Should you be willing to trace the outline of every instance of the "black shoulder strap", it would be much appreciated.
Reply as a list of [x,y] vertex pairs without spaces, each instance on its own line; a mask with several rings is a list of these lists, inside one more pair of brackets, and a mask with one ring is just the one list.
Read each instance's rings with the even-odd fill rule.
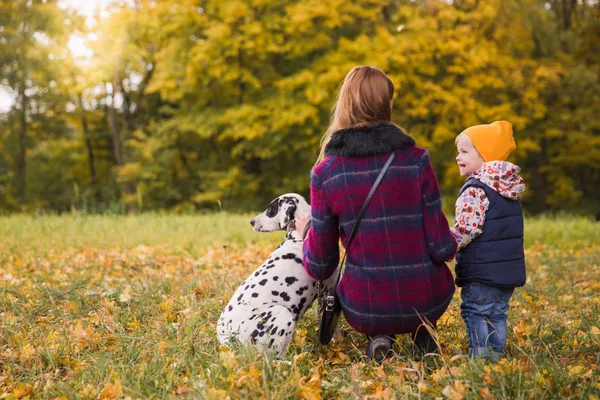
[[[357,230],[372,198],[375,192],[392,162],[396,155],[396,152],[393,152],[390,156],[380,172],[369,193],[360,211],[350,234],[346,248],[342,259],[340,265],[343,267],[346,257],[349,248],[353,240]],[[340,268],[340,275],[342,272]]]

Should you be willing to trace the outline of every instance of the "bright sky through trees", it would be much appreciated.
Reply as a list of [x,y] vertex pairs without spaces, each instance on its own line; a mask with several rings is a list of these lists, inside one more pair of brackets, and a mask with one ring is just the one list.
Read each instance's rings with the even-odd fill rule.
[[[86,24],[88,28],[93,30],[97,16],[103,18],[108,17],[109,14],[107,10],[110,5],[114,3],[114,0],[60,0],[58,3],[61,8],[70,8],[75,10],[86,18]],[[86,43],[86,38],[73,34],[68,43],[69,49],[75,58],[81,61],[91,58],[93,53]],[[0,83],[0,113],[8,112],[14,102],[15,94],[8,88]],[[87,33],[87,40],[95,40],[98,36],[93,32]]]

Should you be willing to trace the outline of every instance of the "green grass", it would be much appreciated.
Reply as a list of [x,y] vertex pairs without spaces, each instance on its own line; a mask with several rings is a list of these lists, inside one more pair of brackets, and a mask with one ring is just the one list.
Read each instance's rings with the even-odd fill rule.
[[44,216],[36,218],[22,215],[0,217],[0,252],[7,252],[16,254],[47,252],[51,250],[60,251],[70,248],[120,248],[124,249],[139,246],[150,246],[170,252],[202,252],[207,246],[228,245],[244,246],[249,243],[277,243],[281,236],[275,233],[259,234],[252,231],[249,221],[255,215],[219,213],[199,216],[191,216],[151,214],[124,216],[80,215],[74,214],[59,216]]
[[396,356],[380,367],[361,361],[366,339],[341,322],[342,334],[328,348],[317,345],[318,316],[312,308],[298,325],[295,340],[284,360],[273,360],[246,347],[236,353],[220,348],[215,336],[215,325],[220,313],[239,283],[268,256],[281,239],[284,233],[261,234],[252,232],[248,223],[251,215],[218,214],[197,216],[144,215],[138,216],[13,216],[0,218],[0,398],[215,398],[375,398],[530,399],[551,398],[596,399],[600,390],[599,376],[600,352],[599,294],[600,286],[600,230],[597,222],[575,217],[526,219],[527,285],[515,291],[509,315],[509,358],[496,364],[466,359],[466,337],[458,309],[459,293],[440,322],[438,336],[443,352],[416,361],[412,345],[406,336],[399,337],[395,346]]

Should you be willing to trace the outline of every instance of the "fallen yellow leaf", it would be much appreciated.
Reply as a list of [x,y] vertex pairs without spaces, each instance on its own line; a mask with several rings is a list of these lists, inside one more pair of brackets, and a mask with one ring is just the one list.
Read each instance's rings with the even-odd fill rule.
[[[310,400],[318,400],[322,399],[322,391],[320,374],[316,373],[308,380],[308,377],[301,378],[298,384],[298,396],[303,399]],[[307,381],[309,382],[305,383]]]
[[478,390],[478,394],[480,395],[483,400],[494,400],[495,398],[489,390],[488,387],[484,387]]
[[114,383],[107,384],[101,392],[98,397],[99,400],[110,400],[117,399],[123,396],[123,388],[120,380],[116,379]]

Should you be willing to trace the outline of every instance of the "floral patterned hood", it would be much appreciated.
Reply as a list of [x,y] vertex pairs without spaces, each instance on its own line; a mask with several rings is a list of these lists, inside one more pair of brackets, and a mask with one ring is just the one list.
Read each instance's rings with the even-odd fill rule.
[[476,171],[470,176],[485,184],[507,199],[518,200],[521,196],[525,188],[525,182],[519,174],[521,168],[507,161],[491,161],[485,163]]

